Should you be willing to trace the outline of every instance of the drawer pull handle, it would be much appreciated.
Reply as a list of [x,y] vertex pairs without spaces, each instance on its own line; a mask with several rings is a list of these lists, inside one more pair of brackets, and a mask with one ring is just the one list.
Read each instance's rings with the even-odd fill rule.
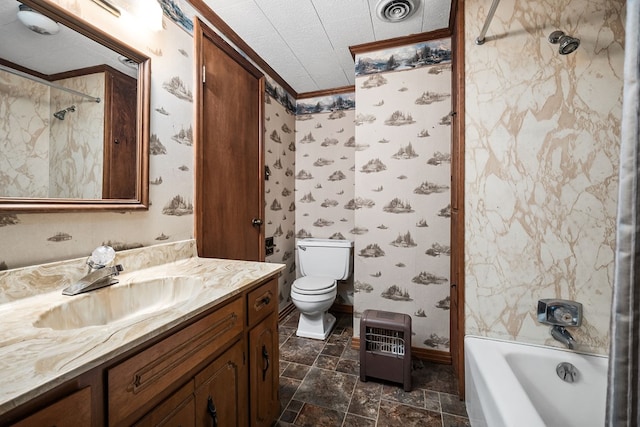
[[265,345],[263,345],[262,348],[262,354],[263,358],[267,365],[263,368],[262,372],[263,376],[263,381],[267,380],[266,379],[266,374],[268,370],[270,365],[269,356],[267,349]]
[[268,295],[261,299],[262,304],[267,305],[269,304],[271,300],[269,296]]
[[212,419],[212,426],[214,427],[218,427],[217,411],[212,398],[211,396],[208,396],[207,406],[207,410]]

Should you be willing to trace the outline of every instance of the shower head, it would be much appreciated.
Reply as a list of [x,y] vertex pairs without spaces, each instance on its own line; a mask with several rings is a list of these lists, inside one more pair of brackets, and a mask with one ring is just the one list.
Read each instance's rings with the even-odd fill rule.
[[60,120],[64,120],[67,112],[75,112],[76,110],[75,104],[65,109],[58,111],[53,114],[55,118],[59,119]]
[[559,30],[556,30],[550,34],[548,39],[550,43],[555,44],[559,44],[559,50],[558,50],[561,55],[565,55],[569,54],[573,52],[579,47],[580,43],[580,39],[572,37]]

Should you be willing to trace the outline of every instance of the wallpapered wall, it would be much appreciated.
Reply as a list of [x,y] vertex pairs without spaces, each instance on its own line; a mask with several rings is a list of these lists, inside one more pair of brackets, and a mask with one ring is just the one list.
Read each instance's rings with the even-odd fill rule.
[[295,258],[294,250],[295,246],[295,207],[294,176],[296,151],[295,142],[295,116],[267,93],[265,104],[265,135],[264,139],[265,151],[265,164],[269,168],[271,175],[265,183],[265,236],[274,238],[275,247],[273,254],[266,257],[267,262],[283,263],[287,265],[279,279],[279,305],[281,309],[288,304],[291,286],[296,277]]
[[[355,207],[354,200],[354,162],[356,146],[355,142],[354,111],[354,93],[298,100],[297,107],[296,134],[295,203],[296,209],[296,238],[310,237],[354,240],[355,231],[354,218]],[[338,284],[337,303],[349,305],[353,304],[353,282],[352,278]]]
[[[162,32],[151,32],[138,25],[114,17],[92,2],[78,2],[74,0],[53,0],[70,12],[100,28],[108,28],[111,34],[150,56],[152,60],[150,135],[150,207],[148,212],[99,213],[0,214],[0,268],[14,268],[46,262],[86,256],[97,246],[104,243],[123,249],[193,238],[193,201],[194,185],[193,162],[193,55],[192,20],[195,12],[186,2],[178,1],[173,4],[183,9],[179,25],[164,15]],[[267,261],[287,263],[288,267],[280,279],[281,306],[286,305],[290,286],[295,276],[293,251],[294,243],[294,212],[287,211],[293,199],[294,138],[295,118],[281,103],[291,107],[290,96],[269,79],[269,88],[277,97],[266,96],[265,115],[265,161],[273,173],[272,177],[266,184],[266,235],[276,237],[276,251]],[[283,207],[282,211],[270,209],[276,195]],[[281,142],[269,138],[275,129]],[[42,113],[43,121],[50,115],[48,110]],[[273,164],[283,165],[281,170]],[[291,192],[287,197],[282,192]]]
[[[413,347],[449,351],[450,190],[451,132],[449,114],[451,110],[451,91],[450,38],[424,44],[370,53],[356,57],[358,75],[356,79],[355,226],[355,314],[356,320],[366,308],[406,313],[412,316]],[[359,333],[358,321],[353,329]],[[438,54],[422,54],[438,50]]]
[[[504,0],[500,3],[484,46],[476,46],[473,42],[485,20],[488,4],[484,0],[465,1],[466,167],[465,198],[465,217],[466,333],[533,343],[562,346],[549,336],[549,327],[536,322],[536,305],[539,298],[567,298],[584,304],[584,325],[572,330],[580,350],[607,354],[614,259],[619,137],[621,115],[624,35],[624,0],[598,2],[579,0],[540,3]],[[557,28],[581,39],[581,45],[575,53],[562,57],[546,38]]]

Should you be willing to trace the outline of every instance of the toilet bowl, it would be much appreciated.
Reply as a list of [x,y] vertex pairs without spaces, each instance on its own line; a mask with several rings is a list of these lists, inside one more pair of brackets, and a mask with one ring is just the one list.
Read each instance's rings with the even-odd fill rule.
[[291,300],[301,313],[297,332],[297,336],[325,340],[333,328],[336,320],[334,316],[326,311],[332,306],[337,294],[337,283],[334,279],[323,277],[313,277],[305,276],[295,281],[291,290]]
[[291,299],[293,303],[300,312],[300,318],[298,323],[297,336],[323,340],[327,338],[336,322],[335,317],[328,312],[337,295],[337,280],[343,280],[349,277],[352,271],[351,250],[354,243],[346,240],[324,239],[312,239],[298,239],[298,263],[302,276],[294,281],[291,291]]

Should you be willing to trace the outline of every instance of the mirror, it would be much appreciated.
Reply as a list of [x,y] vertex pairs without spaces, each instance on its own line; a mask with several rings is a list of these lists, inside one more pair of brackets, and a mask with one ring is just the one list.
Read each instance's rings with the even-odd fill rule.
[[[0,4],[0,152],[0,212],[38,212],[148,209],[148,166],[150,58],[101,30],[67,13],[64,9],[46,0],[9,0]],[[22,17],[42,19],[43,14],[58,23],[43,21],[22,23]]]

